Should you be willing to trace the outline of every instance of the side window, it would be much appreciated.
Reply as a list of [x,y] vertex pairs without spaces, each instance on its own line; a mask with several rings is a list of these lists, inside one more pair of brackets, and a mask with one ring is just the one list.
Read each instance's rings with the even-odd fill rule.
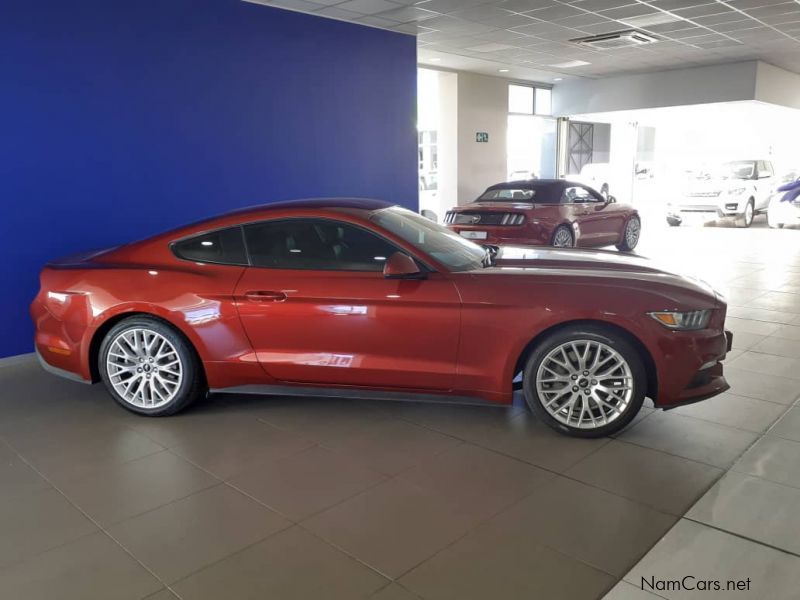
[[285,219],[258,223],[245,226],[245,235],[252,265],[259,267],[287,269],[356,271],[382,271],[385,260],[398,249],[386,240],[362,228],[343,222],[324,219]]
[[237,265],[248,265],[241,227],[237,226],[199,235],[191,238],[176,242],[172,246],[172,251],[178,258],[198,262]]
[[568,204],[579,203],[596,202],[599,200],[593,196],[590,191],[585,188],[577,186],[571,186],[565,188],[562,198],[562,203]]
[[768,161],[759,161],[759,172],[758,174],[759,178],[765,178],[773,176],[773,171],[772,164]]

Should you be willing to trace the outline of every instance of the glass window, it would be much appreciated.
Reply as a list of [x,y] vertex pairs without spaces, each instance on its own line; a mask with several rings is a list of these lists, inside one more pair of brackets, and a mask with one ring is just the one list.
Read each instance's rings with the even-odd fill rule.
[[502,188],[500,189],[490,189],[483,193],[478,199],[478,201],[508,201],[529,202],[533,202],[533,199],[536,194],[536,190],[530,189],[524,189]]
[[552,115],[552,90],[544,88],[535,88],[535,113],[538,115]]
[[410,211],[397,207],[379,210],[370,218],[375,224],[399,237],[454,271],[469,270],[481,267],[487,254],[485,249],[463,238],[444,227]]
[[595,202],[599,200],[587,189],[582,187],[572,186],[574,187],[567,187],[564,192],[563,197],[563,203],[578,203]]
[[386,259],[398,250],[393,244],[357,226],[339,221],[324,219],[284,219],[258,223],[245,226],[245,235],[252,266],[285,269],[359,271],[382,271]]
[[241,227],[234,227],[207,233],[174,243],[172,247],[174,254],[179,258],[199,262],[238,265],[247,265],[247,261]]
[[533,114],[534,102],[534,87],[515,85],[511,84],[509,87],[509,112],[520,114]]

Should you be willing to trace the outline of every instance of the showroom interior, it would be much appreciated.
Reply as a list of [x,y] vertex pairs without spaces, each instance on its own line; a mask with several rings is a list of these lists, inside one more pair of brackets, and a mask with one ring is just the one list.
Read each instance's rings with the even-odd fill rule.
[[[0,133],[0,234],[11,250],[0,271],[0,594],[1,599],[368,599],[372,600],[798,598],[800,577],[800,204],[792,194],[800,175],[800,3],[780,0],[77,0],[0,0],[0,78],[4,108]],[[373,198],[401,208],[384,209],[487,255],[481,269],[518,281],[527,273],[545,283],[524,288],[544,320],[564,307],[587,306],[613,321],[648,294],[667,289],[650,322],[666,340],[689,340],[688,330],[671,330],[686,293],[728,306],[718,333],[726,347],[700,361],[725,384],[665,405],[657,394],[687,357],[670,341],[654,344],[663,355],[654,361],[632,333],[615,349],[648,354],[622,378],[650,377],[624,427],[596,436],[566,435],[529,403],[535,340],[513,354],[503,394],[435,395],[418,378],[365,395],[347,379],[332,389],[281,376],[269,395],[251,393],[252,373],[287,349],[259,350],[245,323],[250,347],[236,366],[251,379],[198,388],[198,401],[178,414],[158,418],[127,411],[107,388],[102,335],[89,340],[65,302],[86,302],[79,316],[109,337],[125,315],[169,317],[155,306],[190,277],[209,283],[228,267],[180,257],[183,227],[199,240],[210,218],[264,204],[290,219],[297,199],[321,199],[296,210],[317,211],[334,204],[350,220]],[[297,348],[312,339],[328,344],[304,355],[305,364],[346,374],[358,361],[336,348],[368,338],[412,347],[418,335],[424,354],[472,342],[474,363],[451,367],[453,376],[478,381],[477,369],[501,363],[492,353],[513,333],[506,323],[519,315],[513,282],[492,290],[484,274],[455,273],[463,311],[417,326],[414,315],[444,300],[427,295],[384,332],[357,328],[372,308],[344,278],[306,322],[269,323],[262,299],[226,293],[195,305],[194,289],[169,300],[192,308],[191,326],[220,336],[222,305],[262,327],[269,344],[271,326]],[[630,252],[611,241],[564,249],[524,243],[520,267],[471,220],[466,233],[453,226],[487,194],[536,221],[549,202],[537,184],[592,190],[591,212],[622,210],[638,223]],[[417,257],[396,276],[389,255],[375,257],[384,303],[451,276]],[[134,290],[138,309],[115,307],[114,321],[100,326],[101,312],[119,302],[103,275]],[[154,268],[133,241],[161,242],[175,269]],[[192,349],[198,383],[232,366]],[[237,225],[245,255],[240,272],[256,270],[247,225]],[[581,246],[591,230],[575,221],[566,245]],[[283,289],[273,305],[291,318],[292,290]],[[64,369],[75,342],[86,375]],[[79,268],[75,292],[49,286]],[[336,320],[338,338],[314,334],[313,327]],[[490,301],[469,300],[481,284]],[[686,342],[685,352],[700,352],[698,337]],[[178,330],[175,346],[195,340]],[[568,287],[582,268],[582,288]]]

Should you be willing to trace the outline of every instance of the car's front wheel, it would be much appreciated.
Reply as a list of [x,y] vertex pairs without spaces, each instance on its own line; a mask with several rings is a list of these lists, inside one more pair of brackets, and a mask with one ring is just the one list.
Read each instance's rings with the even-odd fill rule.
[[621,241],[616,246],[619,251],[630,252],[634,250],[638,243],[641,231],[641,222],[638,216],[632,216],[626,224]]
[[149,416],[167,416],[182,410],[204,394],[205,387],[201,364],[192,347],[177,331],[162,321],[149,317],[136,316],[120,321],[107,333],[101,344],[98,360],[98,368],[105,386],[116,401],[130,411]]
[[754,219],[755,211],[755,202],[753,198],[750,198],[747,203],[745,207],[744,213],[737,219],[736,224],[739,227],[749,228],[752,224]]
[[641,408],[647,388],[647,377],[642,360],[637,351],[623,336],[610,328],[592,325],[580,325],[563,328],[549,335],[536,347],[527,360],[523,375],[523,388],[527,404],[536,415],[555,430],[574,436],[591,438],[604,436],[617,432],[629,424]]

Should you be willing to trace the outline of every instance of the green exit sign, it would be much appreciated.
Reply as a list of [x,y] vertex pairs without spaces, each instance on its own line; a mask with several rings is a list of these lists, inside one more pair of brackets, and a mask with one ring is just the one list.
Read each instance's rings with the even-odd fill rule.
[[489,139],[489,135],[488,132],[477,132],[476,135],[476,142],[481,143],[488,143]]

